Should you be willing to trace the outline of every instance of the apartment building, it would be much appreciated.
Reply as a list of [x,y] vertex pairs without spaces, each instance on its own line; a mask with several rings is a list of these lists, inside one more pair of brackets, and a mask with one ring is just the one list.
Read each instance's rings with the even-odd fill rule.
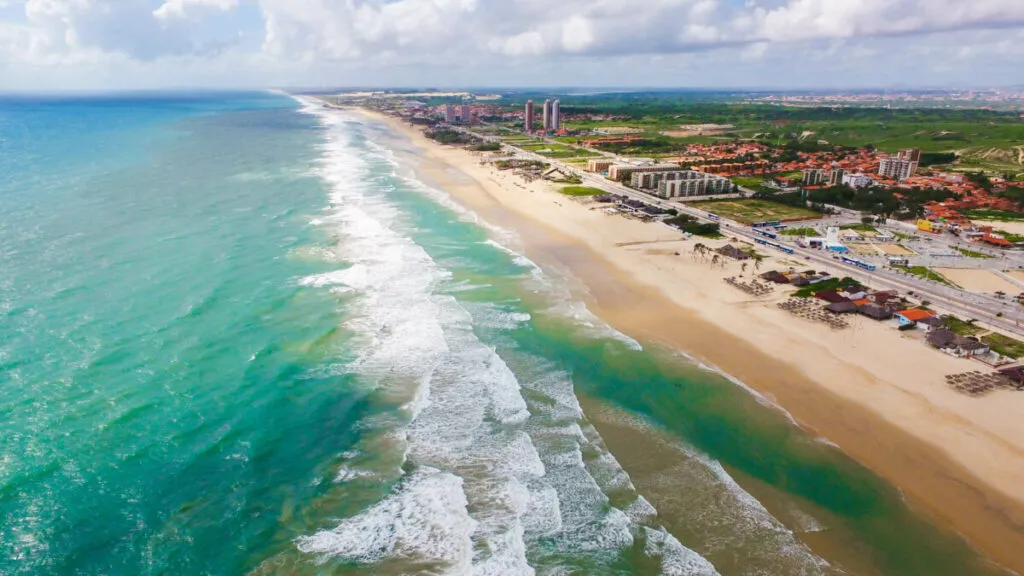
[[828,184],[831,187],[839,186],[843,183],[843,179],[845,175],[845,170],[840,168],[836,168],[829,171]]
[[685,179],[686,175],[684,171],[680,170],[673,171],[651,172],[636,172],[631,175],[630,182],[630,186],[634,188],[648,190],[656,189],[661,181],[668,180]]
[[683,171],[681,175],[671,180],[664,179],[659,182],[656,194],[665,199],[726,194],[731,193],[734,186],[730,179],[693,171]]
[[614,164],[609,167],[608,172],[608,178],[615,181],[622,182],[631,178],[634,173],[677,171],[680,167],[675,164],[659,164],[643,165],[621,164]]
[[607,159],[589,159],[587,166],[587,171],[597,173],[606,173],[609,169],[615,162]]
[[897,156],[882,157],[878,174],[896,180],[903,180],[914,176],[920,163],[920,157],[921,153],[919,149],[907,149],[899,152]]
[[825,171],[821,169],[808,169],[803,171],[802,182],[804,186],[816,186],[822,184],[825,180]]

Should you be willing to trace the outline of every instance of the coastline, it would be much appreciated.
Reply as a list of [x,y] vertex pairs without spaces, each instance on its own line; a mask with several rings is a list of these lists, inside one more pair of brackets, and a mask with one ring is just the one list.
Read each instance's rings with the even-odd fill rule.
[[632,336],[684,351],[734,377],[783,407],[803,426],[839,445],[845,452],[903,490],[910,500],[955,529],[1000,564],[1024,573],[1024,563],[1016,552],[1024,543],[1024,424],[1019,417],[1024,398],[1004,392],[976,400],[953,392],[942,382],[943,375],[979,369],[979,365],[931,351],[921,342],[862,318],[853,319],[854,329],[838,332],[794,317],[769,304],[782,296],[760,302],[723,283],[721,277],[739,274],[738,263],[718,271],[687,257],[695,241],[685,242],[670,228],[611,216],[552,191],[545,182],[526,183],[482,165],[468,152],[431,143],[417,130],[389,116],[363,111],[407,137],[427,157],[419,170],[487,220],[519,231],[529,256],[538,262],[567,269],[588,289],[590,309],[615,328]]

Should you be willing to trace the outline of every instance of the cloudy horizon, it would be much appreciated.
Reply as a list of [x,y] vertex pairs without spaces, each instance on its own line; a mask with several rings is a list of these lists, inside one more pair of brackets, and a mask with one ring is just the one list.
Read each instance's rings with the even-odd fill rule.
[[1024,85],[1017,64],[1024,52],[1024,2],[1013,0],[863,0],[855,3],[842,0],[584,0],[498,2],[491,0],[0,0],[0,91],[199,88],[326,87],[608,87],[744,89],[811,89],[1001,87]]

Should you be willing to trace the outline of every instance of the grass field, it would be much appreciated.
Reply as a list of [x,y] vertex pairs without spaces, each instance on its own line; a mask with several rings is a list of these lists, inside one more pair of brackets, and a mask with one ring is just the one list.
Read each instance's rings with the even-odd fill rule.
[[899,266],[895,267],[908,273],[925,279],[934,281],[952,287],[960,287],[955,284],[931,269],[923,266],[916,266],[906,267]]
[[729,200],[702,202],[694,203],[693,206],[706,211],[712,212],[720,216],[746,224],[757,222],[777,220],[784,221],[819,218],[820,214],[808,209],[780,204],[765,200],[749,199],[742,200]]
[[988,210],[979,209],[975,210],[967,210],[963,211],[964,215],[972,219],[983,220],[1006,221],[1024,221],[1024,213],[1012,212],[997,210]]
[[948,316],[944,320],[946,327],[955,333],[964,336],[976,336],[985,332],[986,330],[970,322],[964,321],[952,316]]
[[762,184],[764,178],[758,177],[733,177],[732,181],[739,186],[747,188],[755,189],[759,188]]
[[972,251],[967,249],[956,247],[955,250],[966,256],[970,258],[987,259],[991,259],[995,257],[980,252]]
[[804,228],[792,228],[783,230],[779,233],[786,236],[804,236],[815,237],[820,235],[818,231],[812,228],[802,227]]
[[560,190],[561,193],[569,196],[580,197],[599,195],[605,193],[603,190],[596,188],[584,186],[566,186]]
[[1017,359],[1024,357],[1024,342],[995,333],[992,333],[985,336],[981,337],[981,341],[990,346],[993,350],[1002,355]]

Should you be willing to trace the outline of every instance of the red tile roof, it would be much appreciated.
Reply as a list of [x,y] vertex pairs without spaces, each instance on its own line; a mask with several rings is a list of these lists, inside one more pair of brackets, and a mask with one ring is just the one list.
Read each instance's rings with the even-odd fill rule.
[[909,309],[898,312],[897,315],[901,316],[910,321],[916,322],[919,321],[936,316],[936,312],[918,309]]

